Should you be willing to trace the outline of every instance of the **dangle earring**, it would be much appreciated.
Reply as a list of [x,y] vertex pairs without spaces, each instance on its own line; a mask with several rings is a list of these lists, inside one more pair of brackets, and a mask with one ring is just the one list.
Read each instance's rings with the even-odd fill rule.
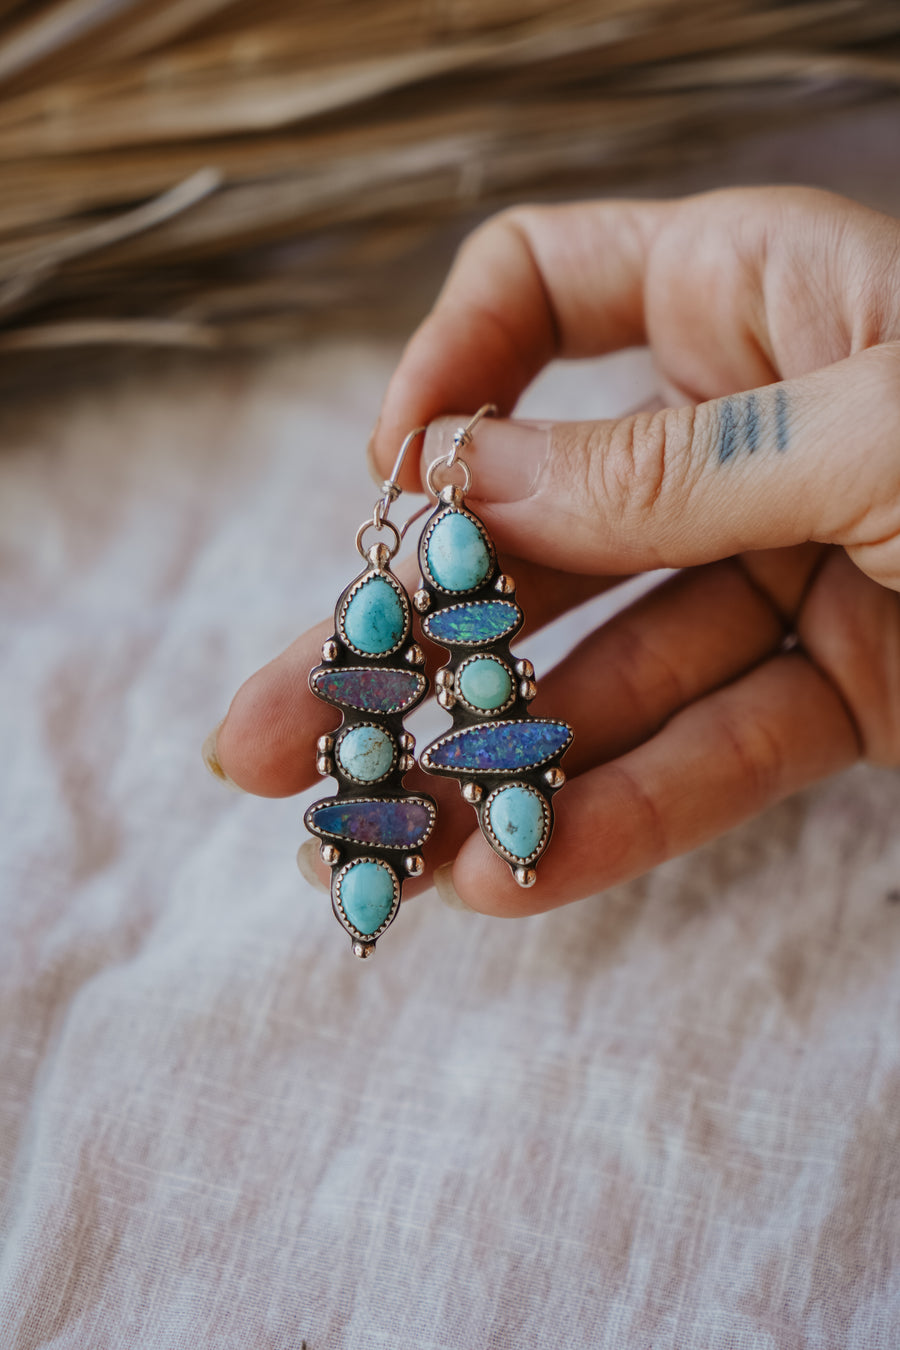
[[[567,722],[532,717],[527,706],[536,693],[533,664],[513,656],[508,645],[525,619],[515,600],[515,581],[499,569],[495,547],[482,521],[464,503],[472,481],[471,470],[460,454],[472,441],[474,429],[483,416],[497,412],[493,405],[485,405],[455,434],[450,452],[429,465],[426,486],[439,500],[422,533],[418,552],[423,584],[413,597],[426,636],[450,652],[450,660],[436,673],[437,701],[453,715],[453,729],[433,741],[421,755],[420,766],[428,772],[458,779],[463,797],[476,809],[482,833],[493,848],[509,865],[518,884],[529,888],[536,880],[535,864],[547,848],[553,827],[552,797],[566,780],[559,763],[574,736]],[[461,475],[461,484],[448,481],[454,469]]]
[[[317,697],[343,711],[341,727],[318,739],[316,764],[319,773],[337,778],[337,795],[315,802],[304,815],[306,827],[321,840],[321,858],[332,868],[331,891],[334,913],[351,937],[355,956],[367,958],[398,912],[404,878],[422,874],[425,865],[419,850],[433,831],[437,809],[432,797],[405,793],[401,779],[413,765],[414,738],[402,729],[405,715],[423,700],[428,690],[422,648],[411,639],[411,608],[408,594],[390,568],[410,521],[401,532],[388,518],[391,505],[401,493],[396,481],[408,448],[426,429],[419,427],[407,436],[372,516],[357,531],[356,547],[368,566],[341,594],[335,610],[335,632],[322,646],[322,662],[310,671],[309,686]],[[368,531],[390,537],[364,546]]]

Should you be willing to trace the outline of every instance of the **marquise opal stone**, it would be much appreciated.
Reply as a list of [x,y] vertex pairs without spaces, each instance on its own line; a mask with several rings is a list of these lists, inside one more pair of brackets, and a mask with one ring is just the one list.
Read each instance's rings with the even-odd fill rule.
[[306,813],[306,824],[313,833],[373,846],[393,847],[410,850],[420,847],[427,839],[432,831],[434,819],[433,811],[423,798],[407,797],[364,800],[331,798],[315,804]]
[[428,569],[435,582],[447,591],[456,592],[471,590],[482,584],[490,574],[492,564],[491,555],[482,532],[472,519],[458,512],[450,511],[439,518],[429,535],[426,552]]
[[336,746],[336,759],[341,768],[350,777],[365,782],[374,782],[384,777],[389,771],[394,759],[394,743],[392,737],[380,727],[362,725],[352,728],[340,737]]
[[365,711],[385,714],[403,711],[414,703],[426,688],[425,677],[418,673],[391,669],[385,670],[350,667],[341,669],[321,669],[313,676],[312,685],[314,692],[325,700]]
[[427,636],[440,643],[450,645],[474,645],[496,641],[516,629],[521,621],[521,612],[515,604],[500,600],[470,602],[438,611],[425,617],[422,626]]
[[359,651],[373,655],[385,654],[397,647],[403,638],[406,628],[406,613],[399,595],[392,584],[383,577],[374,574],[364,581],[345,605],[342,617],[343,629],[350,644]]
[[458,732],[452,732],[433,743],[422,755],[423,767],[458,772],[514,771],[536,766],[554,757],[568,745],[572,737],[572,730],[566,723],[537,719],[480,724]]
[[384,863],[367,860],[361,860],[350,865],[340,882],[339,897],[341,905],[350,924],[366,936],[377,932],[390,915],[394,905],[395,879],[393,871]]
[[491,799],[488,810],[490,826],[498,840],[508,852],[521,859],[528,859],[538,850],[544,838],[546,825],[543,802],[536,793],[526,787],[512,784],[499,790]]
[[459,688],[463,698],[472,706],[483,711],[489,711],[505,706],[512,691],[512,679],[509,669],[504,663],[493,657],[485,656],[469,661],[461,670],[458,677]]

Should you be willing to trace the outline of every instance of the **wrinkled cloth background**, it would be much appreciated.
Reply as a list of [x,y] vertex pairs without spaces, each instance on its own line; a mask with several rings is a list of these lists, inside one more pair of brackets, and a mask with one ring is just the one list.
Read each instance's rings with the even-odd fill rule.
[[[204,773],[198,746],[244,677],[327,611],[359,566],[352,535],[375,498],[364,468],[364,444],[398,348],[373,340],[196,370],[150,361],[132,377],[3,414],[0,423],[0,764],[0,1347],[4,1350],[368,1350],[591,1348],[598,1350],[897,1350],[900,1338],[900,774],[860,766],[648,877],[555,913],[515,923],[446,910],[432,894],[408,904],[370,963],[356,962],[324,896],[308,889],[293,865],[304,804],[231,795]],[[526,412],[574,417],[618,412],[653,392],[647,359],[634,355],[552,371],[526,399]],[[817,146],[824,179],[897,210],[897,183],[872,169],[878,118],[862,118],[836,158],[834,133],[761,152],[765,177],[809,175]],[[612,603],[608,597],[527,647],[541,670]]]

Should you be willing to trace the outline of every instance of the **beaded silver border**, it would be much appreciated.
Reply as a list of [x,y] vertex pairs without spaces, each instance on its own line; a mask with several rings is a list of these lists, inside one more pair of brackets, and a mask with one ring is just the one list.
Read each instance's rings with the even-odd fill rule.
[[[488,584],[496,572],[498,564],[495,546],[483,522],[463,505],[452,505],[441,511],[434,514],[423,535],[420,544],[419,558],[423,574],[431,586],[437,591],[446,595],[461,595],[471,591],[476,591]],[[465,516],[474,524],[487,548],[491,565],[485,576],[473,586],[452,589],[441,585],[434,577],[428,564],[428,547],[431,536],[439,523],[449,515],[458,515]]]
[[[351,860],[338,871],[333,880],[332,893],[334,906],[340,917],[344,928],[355,938],[364,942],[374,942],[387,928],[393,920],[399,907],[401,890],[399,878],[393,868],[385,860],[366,855]],[[353,925],[347,916],[340,898],[341,886],[346,875],[354,867],[365,862],[371,862],[383,868],[390,874],[393,884],[393,900],[390,912],[378,929],[371,933],[363,933]]]
[[[496,852],[514,866],[527,866],[538,859],[546,848],[552,830],[552,819],[549,801],[532,785],[526,782],[515,781],[511,783],[503,783],[493,790],[484,801],[481,813],[481,820],[484,831]],[[512,787],[520,787],[535,796],[541,804],[543,817],[543,828],[540,840],[535,849],[526,857],[515,854],[505,847],[497,837],[491,824],[490,817],[491,805],[498,795],[507,791]]]
[[[517,775],[539,767],[562,755],[571,745],[574,735],[572,727],[561,719],[525,717],[493,721],[489,719],[470,727],[457,729],[435,739],[421,754],[420,767],[433,773],[472,778],[500,775]],[[533,762],[519,765],[508,769],[493,765],[480,769],[469,767],[462,768],[433,764],[432,753],[436,749],[486,726],[496,727],[545,725],[566,726],[569,735],[561,747]]]
[[[427,677],[419,671],[397,667],[359,666],[344,666],[327,665],[314,668],[310,681],[310,687],[315,696],[332,706],[346,708],[376,717],[388,717],[405,714],[428,689]],[[367,707],[342,699],[333,698],[315,687],[315,680],[338,673],[357,674],[373,673],[379,674],[392,672],[413,676],[418,682],[416,690],[403,705],[384,710]]]
[[[335,766],[343,777],[351,782],[365,786],[381,782],[391,774],[397,765],[399,755],[399,751],[396,739],[385,727],[372,722],[357,722],[347,725],[340,730],[335,739],[333,758]],[[390,764],[384,773],[375,778],[363,779],[351,774],[344,766],[339,757],[340,746],[347,736],[363,728],[369,728],[384,734],[391,743],[392,755]]]
[[[510,638],[516,634],[524,621],[524,616],[520,607],[516,602],[502,596],[495,599],[489,599],[462,601],[433,611],[423,616],[421,622],[423,633],[432,641],[449,649],[462,646],[469,647],[485,647]],[[498,604],[510,605],[516,611],[516,618],[509,628],[498,634],[494,634],[481,639],[455,639],[433,634],[430,629],[430,622],[441,615],[465,608]]]
[[[518,681],[516,674],[507,662],[500,657],[490,653],[476,653],[461,662],[456,670],[453,690],[455,697],[463,707],[478,717],[492,718],[505,711],[516,701]],[[508,673],[510,680],[510,693],[504,702],[488,709],[481,708],[469,702],[462,693],[461,684],[461,676],[466,667],[475,662],[483,662],[490,661],[503,667]]]
[[304,816],[304,823],[309,832],[322,839],[333,840],[347,844],[375,847],[371,840],[362,840],[351,835],[340,834],[325,830],[315,824],[312,813],[319,807],[338,805],[362,805],[400,800],[406,802],[415,801],[425,807],[429,817],[426,831],[418,842],[411,845],[407,843],[395,844],[379,841],[377,847],[404,852],[413,852],[424,846],[432,834],[436,824],[437,814],[435,805],[431,798],[417,794],[403,794],[402,798],[374,795],[362,797],[352,796],[325,798],[313,803],[307,810]]
[[[360,656],[373,660],[380,660],[389,656],[401,648],[409,636],[411,627],[411,612],[409,600],[403,587],[393,573],[380,568],[371,568],[354,582],[347,591],[341,604],[336,626],[341,639],[348,649]],[[382,578],[390,584],[401,601],[404,615],[404,625],[402,633],[397,642],[390,648],[380,652],[368,652],[358,647],[348,638],[345,627],[345,618],[350,602],[366,585],[376,578]]]

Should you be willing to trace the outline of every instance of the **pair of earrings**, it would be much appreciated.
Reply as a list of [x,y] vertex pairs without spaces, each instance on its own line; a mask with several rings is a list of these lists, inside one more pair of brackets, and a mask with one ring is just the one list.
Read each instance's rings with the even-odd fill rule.
[[[513,579],[500,570],[495,547],[482,521],[465,505],[473,475],[461,452],[471,443],[477,422],[497,409],[487,404],[455,434],[450,452],[430,464],[425,483],[437,502],[421,536],[418,553],[423,582],[411,599],[390,567],[407,529],[427,505],[400,531],[389,519],[390,507],[400,494],[397,480],[407,450],[426,428],[417,428],[407,436],[371,519],[360,525],[355,545],[368,566],[341,594],[335,610],[335,628],[308,680],[314,695],[343,711],[341,727],[317,741],[317,771],[337,778],[337,795],[315,802],[305,814],[305,826],[321,840],[321,859],[332,868],[331,893],[335,916],[350,935],[356,956],[367,958],[398,912],[404,879],[425,871],[421,849],[434,829],[438,810],[432,797],[405,791],[402,778],[414,765],[414,737],[403,729],[405,716],[427,696],[424,650],[412,637],[413,609],[421,616],[422,634],[451,653],[435,680],[438,703],[453,714],[453,727],[426,747],[418,762],[425,771],[458,780],[464,798],[476,809],[481,831],[523,888],[535,884],[535,864],[548,846],[553,824],[552,797],[566,779],[558,764],[573,738],[567,722],[531,717],[527,706],[537,691],[531,662],[513,657],[508,644],[524,623]],[[365,546],[368,531],[389,537]]]

